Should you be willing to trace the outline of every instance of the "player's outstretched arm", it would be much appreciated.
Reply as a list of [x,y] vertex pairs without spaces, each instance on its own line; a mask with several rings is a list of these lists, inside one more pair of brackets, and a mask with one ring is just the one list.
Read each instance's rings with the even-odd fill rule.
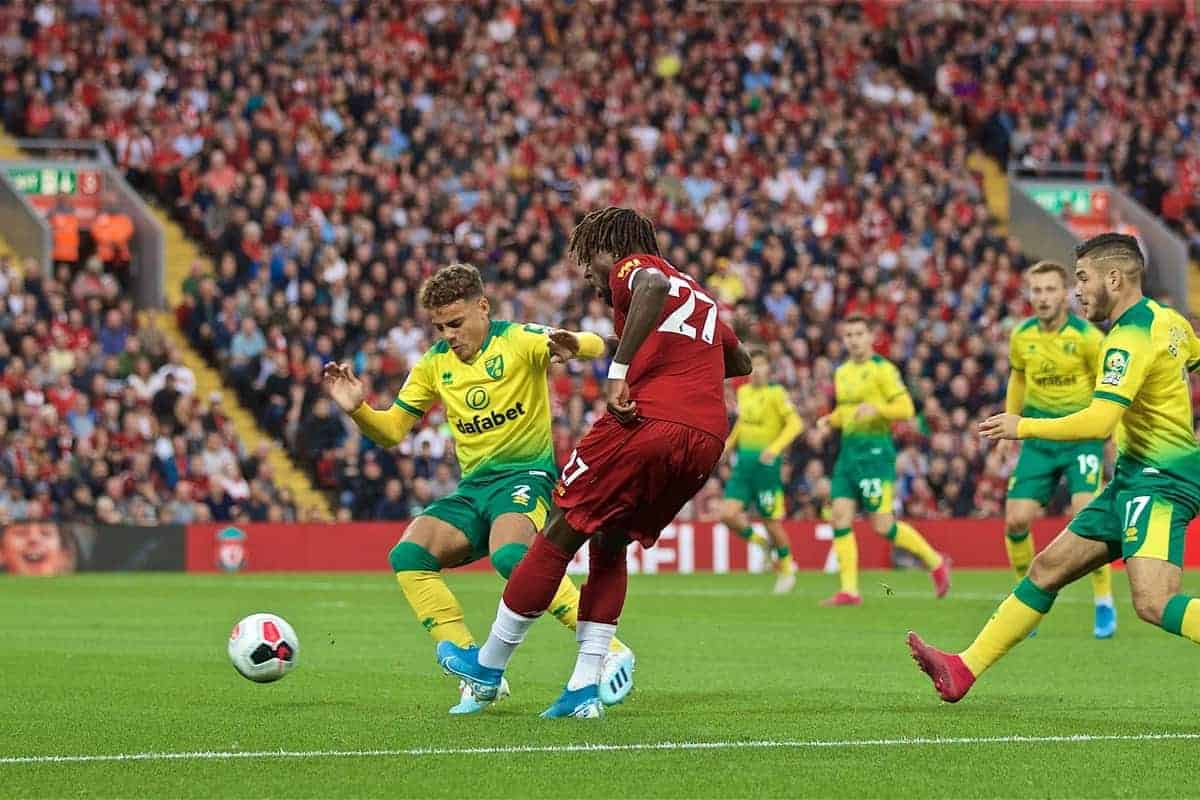
[[980,424],[980,433],[990,440],[1034,438],[1057,441],[1068,441],[1106,439],[1111,436],[1125,411],[1125,407],[1119,403],[1096,397],[1087,408],[1064,417],[1049,419],[1033,419],[1007,413],[995,415]]
[[349,364],[330,363],[325,365],[322,384],[325,391],[351,418],[362,432],[375,443],[385,447],[391,447],[400,442],[410,431],[417,418],[397,405],[382,411],[374,409],[365,403],[365,394],[361,380],[355,376]]
[[550,329],[547,334],[551,356],[551,363],[563,363],[571,359],[590,360],[605,356],[607,349],[604,339],[597,334],[585,331],[576,332],[560,329]]

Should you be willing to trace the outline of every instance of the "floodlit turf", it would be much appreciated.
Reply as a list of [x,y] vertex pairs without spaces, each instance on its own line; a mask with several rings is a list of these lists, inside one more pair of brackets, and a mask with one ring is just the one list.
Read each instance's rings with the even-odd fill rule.
[[[959,572],[949,599],[934,601],[927,577],[918,573],[866,573],[863,608],[821,609],[815,603],[835,587],[828,576],[804,575],[792,597],[771,597],[769,575],[632,577],[621,634],[638,652],[637,691],[602,721],[541,721],[535,715],[555,697],[573,662],[574,642],[552,618],[539,622],[509,671],[515,696],[476,718],[449,718],[456,685],[435,670],[430,639],[416,625],[389,575],[89,576],[55,580],[0,580],[0,797],[657,797],[1194,796],[1200,793],[1194,769],[1200,738],[979,742],[990,737],[1126,736],[1200,733],[1195,717],[1200,649],[1134,620],[1122,575],[1117,576],[1120,631],[1112,642],[1093,641],[1088,582],[1067,590],[1036,638],[1023,644],[958,706],[942,705],[906,653],[903,633],[913,626],[936,645],[964,646],[1009,586],[1004,573]],[[298,669],[277,685],[256,685],[236,676],[225,657],[225,638],[233,622],[254,610],[280,613],[297,628],[302,647]],[[498,595],[500,580],[492,575],[451,575],[477,636],[485,635]],[[171,753],[247,753],[282,750],[310,755],[13,763],[11,757]],[[562,750],[583,744],[661,745],[662,749]],[[499,748],[501,752],[414,753],[425,748]],[[911,743],[917,738],[961,738],[969,742]],[[673,749],[678,743],[719,743],[708,749]]]

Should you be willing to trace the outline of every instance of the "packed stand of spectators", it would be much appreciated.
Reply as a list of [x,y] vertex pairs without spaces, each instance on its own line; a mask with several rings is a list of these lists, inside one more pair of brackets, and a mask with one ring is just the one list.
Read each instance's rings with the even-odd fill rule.
[[[339,502],[339,516],[363,519],[408,516],[456,485],[453,448],[443,414],[435,409],[400,448],[386,453],[366,442],[319,393],[320,366],[328,359],[349,360],[368,383],[370,402],[385,406],[429,341],[415,297],[422,280],[443,263],[468,260],[484,272],[496,317],[609,332],[610,312],[583,289],[578,269],[563,259],[566,237],[583,210],[610,203],[636,206],[656,219],[666,257],[712,289],[744,337],[765,345],[808,426],[788,458],[789,505],[796,516],[819,516],[827,502],[836,441],[817,432],[812,421],[832,405],[832,373],[842,354],[836,320],[855,310],[879,320],[877,349],[900,365],[921,415],[898,428],[901,509],[910,516],[997,515],[1011,465],[981,446],[973,422],[1002,406],[1008,331],[1028,310],[1021,293],[1020,245],[996,232],[967,163],[972,140],[965,125],[945,122],[875,54],[888,52],[889,37],[849,8],[728,4],[536,4],[208,3],[157,0],[69,18],[32,6],[16,24],[24,50],[8,58],[4,118],[24,133],[106,137],[137,183],[155,192],[215,255],[216,275],[194,267],[177,317],[196,343]],[[551,378],[559,459],[599,412],[603,364],[562,367]],[[693,504],[692,514],[713,517],[720,477]]]
[[153,314],[137,313],[110,274],[92,269],[73,275],[62,266],[54,279],[43,278],[33,259],[19,267],[10,256],[0,258],[0,526],[14,521],[59,519],[106,524],[141,524],[296,519],[295,506],[286,490],[275,491],[264,452],[242,453],[226,420],[218,394],[206,399],[195,397],[195,378],[168,343]]
[[1200,258],[1200,56],[1200,33],[1179,16],[1124,7],[1084,13],[1019,9],[1001,4],[954,3],[908,7],[894,17],[899,26],[894,35],[895,56],[909,74],[969,125],[995,157],[1035,169],[1056,161],[1108,166],[1116,183],[1186,236],[1194,258]]

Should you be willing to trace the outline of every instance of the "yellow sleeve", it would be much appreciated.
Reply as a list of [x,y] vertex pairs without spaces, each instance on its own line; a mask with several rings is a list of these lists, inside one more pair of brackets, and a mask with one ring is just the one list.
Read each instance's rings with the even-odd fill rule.
[[775,394],[776,411],[785,422],[780,432],[769,444],[766,449],[770,452],[777,454],[782,453],[802,431],[803,423],[787,396],[786,391],[780,386]]
[[1105,340],[1093,396],[1128,407],[1138,393],[1155,358],[1155,354],[1150,331],[1144,328],[1125,325],[1114,328]]
[[[524,324],[513,335],[513,339],[528,357],[531,364],[535,369],[544,370],[548,368],[551,355],[548,336],[550,329],[536,324]],[[608,350],[604,340],[596,333],[586,332],[571,332],[578,339],[579,349],[574,358],[582,360],[590,360],[604,356]]]
[[915,416],[915,408],[911,397],[902,381],[898,370],[895,365],[888,362],[880,373],[880,388],[885,402],[877,408],[880,415],[890,421],[904,420]]
[[1064,417],[1049,419],[1022,418],[1018,423],[1017,434],[1020,439],[1032,438],[1059,441],[1068,441],[1106,439],[1111,436],[1125,410],[1125,405],[1106,397],[1100,397],[1098,392],[1096,397],[1087,408]]
[[547,335],[548,329],[543,326],[535,324],[525,324],[523,325],[514,325],[510,337],[515,346],[526,358],[530,364],[535,370],[544,372],[548,369],[550,361],[550,351]]
[[1009,356],[1010,366],[1011,370],[1024,373],[1026,364],[1017,342],[1017,336],[1020,326],[1014,328],[1010,335]]
[[1006,413],[1015,414],[1020,414],[1023,408],[1026,386],[1025,372],[1013,369],[1010,374],[1006,390],[1005,409]]
[[740,419],[733,426],[726,440],[725,445],[726,450],[732,449],[736,444],[740,431]]
[[599,358],[605,355],[607,348],[603,338],[597,334],[591,332],[583,331],[574,334],[579,341],[579,350],[576,356],[577,359],[590,360]]
[[350,415],[363,434],[377,444],[386,447],[394,446],[404,439],[418,418],[401,406],[398,402],[386,410],[377,410],[364,403]]
[[430,354],[427,352],[410,371],[395,401],[394,405],[416,418],[421,418],[441,395],[433,378]]

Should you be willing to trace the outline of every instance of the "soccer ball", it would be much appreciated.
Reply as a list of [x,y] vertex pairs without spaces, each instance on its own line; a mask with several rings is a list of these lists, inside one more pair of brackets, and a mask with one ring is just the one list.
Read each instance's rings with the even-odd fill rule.
[[272,682],[280,679],[294,668],[300,648],[298,639],[292,627],[281,617],[268,613],[257,613],[246,617],[235,625],[229,637],[228,654],[234,668],[245,678],[260,683]]

